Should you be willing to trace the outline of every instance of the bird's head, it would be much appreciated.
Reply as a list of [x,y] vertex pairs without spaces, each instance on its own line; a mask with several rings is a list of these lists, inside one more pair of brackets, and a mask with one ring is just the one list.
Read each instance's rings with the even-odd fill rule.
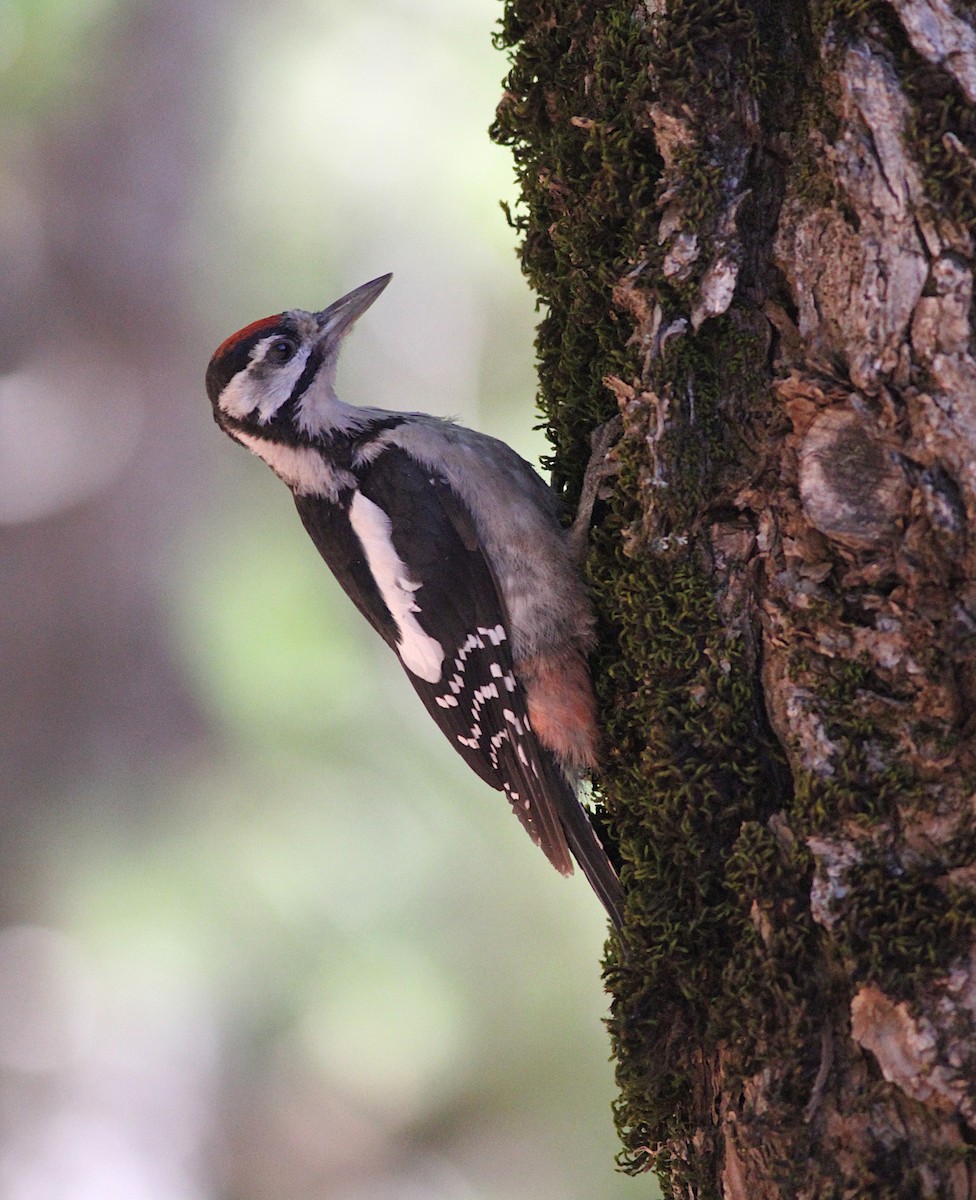
[[292,310],[251,323],[224,341],[212,356],[206,374],[206,386],[217,423],[232,436],[249,434],[284,442],[304,442],[328,433],[346,423],[334,390],[338,353],[344,336],[384,289],[392,277],[389,273],[356,288],[319,313]]

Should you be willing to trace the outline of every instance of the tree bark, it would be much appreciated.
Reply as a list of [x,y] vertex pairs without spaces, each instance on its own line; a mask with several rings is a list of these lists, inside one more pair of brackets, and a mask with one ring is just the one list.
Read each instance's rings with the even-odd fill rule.
[[588,567],[603,626],[596,673],[607,739],[600,790],[628,892],[626,925],[606,959],[625,1168],[657,1170],[667,1194],[707,1198],[976,1196],[976,761],[976,395],[972,279],[976,225],[976,30],[964,0],[509,0],[498,39],[513,57],[493,136],[513,147],[523,198],[514,216],[525,270],[547,311],[538,335],[542,403],[554,448],[554,477],[572,500],[582,472],[588,430],[619,409],[624,422],[618,482],[596,533]]

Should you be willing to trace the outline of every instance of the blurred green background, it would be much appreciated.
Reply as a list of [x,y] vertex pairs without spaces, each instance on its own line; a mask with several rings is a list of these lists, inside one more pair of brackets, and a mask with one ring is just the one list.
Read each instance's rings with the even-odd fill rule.
[[498,200],[514,198],[510,157],[486,137],[507,64],[490,45],[497,0],[0,0],[0,820],[0,1195],[6,1200],[569,1200],[648,1195],[649,1187],[613,1173],[612,1086],[599,967],[605,920],[583,881],[558,878],[497,797],[477,782],[430,723],[388,651],[371,636],[307,542],[284,486],[213,427],[201,380],[213,346],[249,320],[292,306],[318,308],[385,270],[396,280],[347,344],[339,391],[347,400],[456,415],[538,457],[531,341],[536,317]]

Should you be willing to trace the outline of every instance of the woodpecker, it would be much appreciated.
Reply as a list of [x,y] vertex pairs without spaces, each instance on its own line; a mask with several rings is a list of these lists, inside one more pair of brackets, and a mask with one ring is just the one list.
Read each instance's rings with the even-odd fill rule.
[[[622,896],[619,879],[578,797],[580,779],[597,766],[598,738],[594,696],[586,660],[594,642],[592,605],[574,556],[574,535],[561,526],[559,499],[528,463],[501,441],[431,415],[348,405],[336,397],[335,382],[339,350],[345,336],[392,278],[386,274],[348,293],[319,313],[292,310],[251,323],[218,346],[207,368],[206,387],[219,428],[264,461],[290,489],[305,530],[344,590],[397,657],[432,718],[468,764],[488,785],[504,793],[521,823],[558,872],[572,874],[574,856],[616,926],[620,927]],[[590,514],[581,512],[574,530],[585,538]]]

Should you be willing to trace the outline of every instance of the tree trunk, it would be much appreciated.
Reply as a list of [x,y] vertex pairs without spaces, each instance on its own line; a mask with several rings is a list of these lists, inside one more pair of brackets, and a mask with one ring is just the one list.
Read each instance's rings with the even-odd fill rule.
[[554,447],[554,474],[572,500],[586,455],[586,432],[619,408],[625,420],[618,481],[595,536],[589,567],[604,629],[596,673],[606,731],[605,770],[599,782],[628,893],[627,924],[607,957],[625,1167],[657,1169],[667,1194],[707,1198],[976,1196],[976,780],[976,368],[972,346],[972,272],[976,226],[976,33],[966,0],[589,0],[508,0],[499,38],[513,60],[493,136],[513,147],[524,201],[515,215],[526,273],[547,310],[538,335],[542,401]]

